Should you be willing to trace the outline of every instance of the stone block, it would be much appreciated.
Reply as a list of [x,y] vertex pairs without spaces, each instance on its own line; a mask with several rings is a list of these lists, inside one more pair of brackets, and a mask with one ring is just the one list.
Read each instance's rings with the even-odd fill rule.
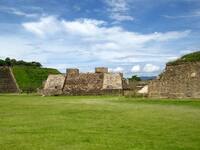
[[79,76],[79,69],[74,68],[73,70],[73,68],[69,68],[68,70],[67,68],[67,74],[66,74],[68,78],[73,78]]
[[95,73],[108,73],[108,68],[104,67],[99,67],[95,68]]

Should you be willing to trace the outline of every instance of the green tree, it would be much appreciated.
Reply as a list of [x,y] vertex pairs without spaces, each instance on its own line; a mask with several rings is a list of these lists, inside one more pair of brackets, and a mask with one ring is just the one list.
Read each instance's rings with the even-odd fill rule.
[[5,66],[6,64],[4,60],[0,59],[0,66]]
[[16,59],[11,59],[10,61],[12,66],[16,65],[17,62]]
[[129,79],[129,80],[134,81],[141,81],[141,78],[136,75],[134,75],[130,78]]
[[11,66],[11,60],[8,56],[5,60],[5,62],[7,66]]
[[31,62],[32,65],[38,67],[42,67],[42,65],[38,62]]

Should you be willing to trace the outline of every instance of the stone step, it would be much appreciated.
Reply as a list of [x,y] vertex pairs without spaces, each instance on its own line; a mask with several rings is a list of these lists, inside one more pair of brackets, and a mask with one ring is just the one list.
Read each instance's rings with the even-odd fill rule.
[[16,84],[12,76],[9,68],[7,67],[0,67],[0,93],[7,93],[18,92],[18,89]]

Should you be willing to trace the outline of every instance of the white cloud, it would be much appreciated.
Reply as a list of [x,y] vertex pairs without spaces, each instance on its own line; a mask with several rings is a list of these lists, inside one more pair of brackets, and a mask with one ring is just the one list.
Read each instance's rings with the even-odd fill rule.
[[120,22],[123,21],[133,21],[134,19],[135,18],[129,15],[117,13],[113,13],[113,15],[112,13],[110,17],[115,20]]
[[146,64],[143,69],[143,71],[148,73],[155,72],[160,70],[160,67],[156,65],[150,64]]
[[[26,32],[23,32],[23,36],[17,35],[16,40],[14,39],[13,35],[6,37],[4,35],[0,36],[0,47],[6,51],[0,51],[0,55],[4,57],[8,56],[28,60],[35,60],[39,61],[46,66],[54,66],[61,70],[65,70],[65,63],[67,67],[78,67],[81,69],[85,70],[85,68],[92,69],[96,66],[103,66],[110,67],[115,72],[130,72],[132,65],[136,63],[140,65],[140,73],[143,72],[140,62],[145,63],[153,63],[157,62],[160,64],[166,62],[170,56],[171,57],[178,56],[173,53],[174,49],[172,50],[165,46],[165,44],[172,41],[179,40],[189,35],[190,31],[182,31],[164,32],[144,34],[130,31],[118,26],[108,26],[107,22],[99,20],[87,19],[80,19],[72,21],[60,19],[54,16],[41,17],[38,21],[32,21],[23,23],[22,25]],[[36,36],[29,36],[30,33]],[[137,66],[133,70],[137,71]]]
[[18,10],[15,10],[15,9],[10,13],[16,14],[14,15],[22,16],[30,18],[33,18],[38,17],[38,14],[32,13],[26,13],[22,11]]
[[110,17],[111,18],[115,20],[120,22],[123,21],[133,21],[134,19],[135,18],[128,14],[130,7],[130,5],[127,0],[106,0],[106,2],[109,8],[108,11],[111,14]]
[[181,32],[173,31],[164,33],[163,35],[163,33],[159,33],[155,32],[152,36],[154,36],[151,38],[155,38],[153,39],[159,41],[163,41],[177,39],[184,37],[185,37],[192,31],[188,30],[185,30],[187,31]]
[[114,12],[119,12],[120,11],[121,12],[126,11],[130,8],[128,8],[127,0],[107,0],[107,2],[110,6],[110,8],[111,6]]
[[136,73],[141,71],[141,69],[140,65],[136,65],[132,67],[131,71],[132,73]]
[[179,52],[181,53],[179,54],[183,55],[197,51],[195,50],[183,50]]
[[109,72],[117,72],[115,73],[121,72],[121,73],[125,70],[121,67],[117,67],[113,69],[111,68],[109,68]]
[[35,13],[28,13],[21,10],[15,8],[9,7],[0,6],[0,10],[10,14],[15,14],[13,15],[20,16],[30,18],[34,18],[39,17],[39,14]]
[[197,11],[193,11],[188,13],[188,12],[184,15],[173,15],[175,16],[167,15],[161,15],[164,17],[168,19],[182,19],[187,18],[200,17],[200,10],[195,10]]
[[42,17],[39,21],[35,22],[31,22],[25,23],[22,24],[25,29],[37,35],[41,36],[45,36],[45,34],[52,34],[57,32],[60,31],[60,23],[57,19],[57,18],[53,16],[49,16],[47,17]]
[[88,19],[78,19],[80,20],[72,21],[68,21],[62,20],[60,25],[62,29],[63,26],[64,31],[68,32],[67,33],[83,35],[84,36],[94,36],[99,32],[100,32],[99,28],[100,26],[105,24],[105,22],[103,21]]
[[152,41],[165,41],[177,39],[185,37],[191,32],[188,30],[182,32],[174,31],[163,33],[158,33],[158,32],[147,34],[142,34],[135,32],[129,32],[118,26],[108,27],[105,26],[106,22],[100,20],[86,19],[81,19],[73,21],[61,20],[60,20],[54,16],[49,16],[47,17],[42,17],[39,21],[33,22],[27,22],[22,24],[25,29],[37,35],[42,36],[49,35],[47,36],[57,33],[57,34],[60,32],[65,34],[65,36],[75,36],[84,37],[83,41],[84,40],[91,41],[106,41],[110,43],[111,42],[121,44],[129,44],[131,45],[140,44]]
[[175,57],[170,57],[169,56],[168,61],[173,61],[179,58],[180,57],[173,56]]
[[[88,58],[96,58],[97,60],[101,60],[105,62],[113,62],[117,63],[126,62],[139,62],[156,60],[160,61],[161,60],[163,61],[170,57],[174,57],[174,55],[163,54],[161,57],[160,52],[166,50],[161,46],[163,41],[164,42],[172,41],[186,37],[189,35],[190,31],[174,31],[162,33],[157,33],[143,34],[135,32],[131,32],[126,30],[121,27],[117,26],[107,26],[107,23],[105,21],[90,19],[81,19],[70,21],[58,18],[54,16],[49,16],[47,17],[43,17],[37,21],[33,22],[26,22],[21,25],[28,31],[42,38],[45,43],[43,49],[54,52],[59,52],[78,51],[77,55],[78,54]],[[149,45],[149,43],[153,43],[153,45],[159,44],[159,49],[154,46]]]
[[1,35],[0,38],[0,48],[1,46],[0,54],[2,58],[10,57],[13,58],[18,59],[22,59],[28,61],[39,61],[43,63],[45,63],[47,61],[47,57],[44,55],[42,55],[42,53],[40,49],[35,49],[33,50],[27,43],[31,42],[30,41],[30,39],[22,37],[18,35],[16,36],[12,35],[12,36],[5,35]]

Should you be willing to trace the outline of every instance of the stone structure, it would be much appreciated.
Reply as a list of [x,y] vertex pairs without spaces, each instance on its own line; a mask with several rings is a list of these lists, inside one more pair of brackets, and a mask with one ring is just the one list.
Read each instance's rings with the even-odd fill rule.
[[108,72],[108,68],[96,68],[94,73],[79,73],[79,69],[67,69],[66,78],[62,75],[57,76],[53,75],[50,75],[47,80],[44,87],[43,94],[46,95],[93,95],[114,94],[122,94],[123,90],[123,75],[120,73],[110,73]]
[[43,93],[45,95],[58,95],[62,94],[62,90],[64,85],[65,80],[65,76],[63,75],[49,75],[47,80],[46,81],[44,86]]
[[200,62],[187,62],[183,63],[174,65],[167,65],[164,72],[155,80],[151,81],[148,88],[149,94],[148,92],[149,97],[164,98],[200,98]]
[[108,68],[102,67],[99,67],[95,68],[95,73],[108,73]]
[[67,69],[67,74],[68,78],[73,78],[79,76],[79,69]]
[[123,76],[121,74],[117,73],[113,74],[115,73],[110,74],[112,73],[105,73],[104,76],[103,85],[103,89],[120,89],[124,88],[122,86],[122,80]]
[[126,90],[125,88],[124,91],[124,95],[127,96],[137,97],[138,96],[147,96],[148,94],[148,88],[149,80],[143,81],[133,81],[129,80],[127,86]]
[[16,93],[20,92],[20,90],[18,86],[14,76],[11,68],[9,67],[0,67],[0,93]]

